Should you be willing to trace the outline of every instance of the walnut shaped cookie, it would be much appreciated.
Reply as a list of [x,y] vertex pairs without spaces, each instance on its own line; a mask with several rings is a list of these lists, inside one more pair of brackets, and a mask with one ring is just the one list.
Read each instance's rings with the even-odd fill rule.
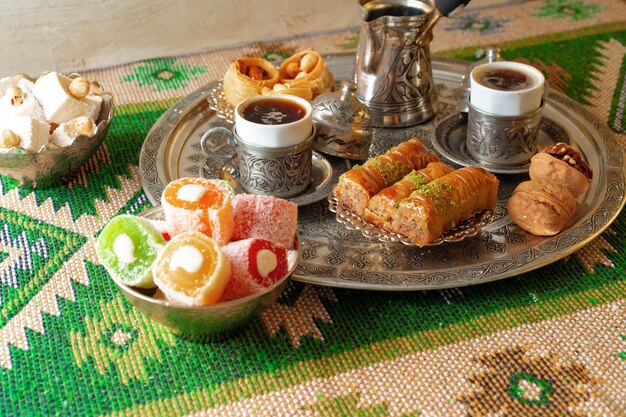
[[543,181],[532,180],[520,183],[514,191],[508,202],[508,212],[513,221],[521,228],[535,235],[542,236],[550,236],[555,235],[565,228],[571,219],[577,207],[577,203],[573,194],[567,189],[555,183]]
[[590,185],[593,175],[593,171],[583,157],[580,152],[570,145],[563,143],[557,143],[532,157],[529,172],[531,180],[538,180],[559,185],[566,188],[576,197],[581,195],[586,192]]

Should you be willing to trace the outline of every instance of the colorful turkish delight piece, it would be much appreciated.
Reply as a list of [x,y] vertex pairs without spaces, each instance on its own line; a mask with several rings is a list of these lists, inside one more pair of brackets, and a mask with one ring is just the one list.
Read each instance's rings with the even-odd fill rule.
[[201,178],[181,178],[169,183],[166,187],[161,198],[169,235],[173,236],[188,231],[198,231],[204,233],[221,245],[226,244],[231,238],[233,227],[233,216],[231,198],[228,189],[207,179]]
[[160,233],[146,220],[135,216],[127,215],[121,215],[114,218],[107,224],[98,237],[96,247],[98,257],[102,265],[106,268],[110,275],[126,285],[147,288],[154,287],[152,268],[154,262],[165,241]]
[[203,233],[197,232],[184,232],[173,237],[166,245],[157,258],[153,267],[154,281],[170,302],[177,304],[195,306],[213,304],[219,300],[230,277],[231,270],[229,261],[221,251],[216,242]]
[[222,247],[223,252],[229,260],[231,265],[231,277],[222,295],[222,299],[229,300],[240,298],[259,292],[271,286],[287,275],[288,271],[287,251],[284,246],[264,239],[251,238],[246,240],[234,241]]
[[239,194],[235,198],[233,240],[241,240],[254,237],[280,243],[288,249],[293,249],[294,239],[296,233],[298,212],[297,205],[288,201],[270,196],[260,195]]

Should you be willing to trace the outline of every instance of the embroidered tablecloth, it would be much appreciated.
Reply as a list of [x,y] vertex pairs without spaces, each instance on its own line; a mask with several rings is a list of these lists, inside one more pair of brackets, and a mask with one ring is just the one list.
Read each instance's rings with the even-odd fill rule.
[[[116,288],[95,256],[94,243],[99,231],[114,215],[139,212],[150,206],[140,182],[138,160],[143,139],[157,118],[181,97],[222,76],[231,61],[245,55],[263,56],[274,62],[310,46],[324,53],[356,50],[359,28],[349,29],[155,59],[85,72],[89,78],[99,80],[115,95],[116,114],[103,147],[63,186],[46,190],[19,189],[13,180],[0,177],[0,415],[117,416],[179,415],[348,416],[496,416],[626,415],[626,214],[622,213],[606,231],[578,252],[534,272],[488,284],[440,291],[388,292],[339,289],[291,282],[279,300],[237,335],[220,342],[202,344],[179,339],[132,307]],[[497,43],[504,58],[530,63],[545,72],[551,86],[583,105],[626,142],[626,3],[622,0],[540,0],[476,8],[455,19],[444,19],[435,27],[432,56],[476,60],[476,51]]]

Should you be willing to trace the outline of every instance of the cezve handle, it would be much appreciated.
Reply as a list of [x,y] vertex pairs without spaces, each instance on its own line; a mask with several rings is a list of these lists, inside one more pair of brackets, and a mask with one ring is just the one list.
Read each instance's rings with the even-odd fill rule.
[[471,0],[435,0],[435,5],[438,10],[442,15],[447,17],[454,14],[455,11],[461,7],[463,7],[468,4]]

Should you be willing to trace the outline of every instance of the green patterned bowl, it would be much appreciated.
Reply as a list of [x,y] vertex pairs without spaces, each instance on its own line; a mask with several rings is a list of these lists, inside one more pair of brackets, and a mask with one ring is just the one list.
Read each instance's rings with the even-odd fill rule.
[[[225,338],[257,316],[266,308],[275,301],[282,292],[296,268],[300,253],[300,239],[296,234],[296,249],[288,251],[289,271],[282,279],[263,291],[240,299],[204,306],[182,306],[169,303],[157,289],[145,290],[127,286],[112,277],[114,282],[128,300],[138,309],[149,318],[163,325],[176,335],[186,339],[203,342],[217,341]],[[142,212],[140,216],[153,220],[164,220],[162,207],[158,206]]]

